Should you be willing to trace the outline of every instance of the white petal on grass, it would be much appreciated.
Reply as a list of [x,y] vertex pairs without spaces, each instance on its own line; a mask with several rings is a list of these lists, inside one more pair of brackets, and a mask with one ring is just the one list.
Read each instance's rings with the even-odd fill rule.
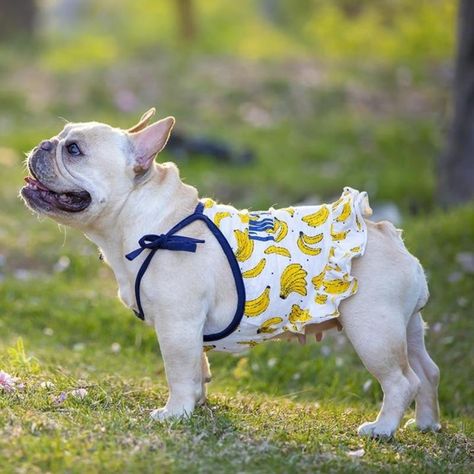
[[58,261],[54,264],[53,269],[54,272],[59,273],[65,271],[70,265],[70,261],[69,257],[65,256],[61,256]]
[[362,448],[359,449],[346,452],[348,456],[354,458],[359,458],[364,456],[365,452],[366,451]]
[[273,357],[268,360],[267,365],[269,368],[273,368],[277,364],[278,360],[277,358]]
[[370,388],[371,387],[373,382],[372,379],[369,379],[364,382],[363,387],[362,387],[364,392],[367,392]]
[[82,400],[86,397],[88,393],[87,389],[83,388],[79,388],[71,391],[71,394],[74,398]]
[[121,350],[121,345],[119,343],[115,342],[111,344],[111,351],[114,353],[119,353]]

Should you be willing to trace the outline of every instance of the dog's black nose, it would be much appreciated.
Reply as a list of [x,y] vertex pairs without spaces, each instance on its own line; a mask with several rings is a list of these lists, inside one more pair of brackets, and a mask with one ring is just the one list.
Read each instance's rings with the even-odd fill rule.
[[43,140],[40,145],[40,149],[44,150],[45,151],[51,151],[53,147],[53,143],[52,142],[48,140]]

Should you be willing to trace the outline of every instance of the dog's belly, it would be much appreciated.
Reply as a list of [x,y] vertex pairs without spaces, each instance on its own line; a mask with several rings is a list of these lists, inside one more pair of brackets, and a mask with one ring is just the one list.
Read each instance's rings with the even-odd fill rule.
[[[333,318],[335,319],[328,320],[321,323],[309,324],[304,327],[305,331],[304,335],[290,332],[285,332],[276,336],[270,339],[279,340],[292,340],[297,339],[304,344],[304,337],[311,335],[322,335],[322,333],[331,329],[337,328],[338,330],[342,330],[342,326],[338,318]],[[320,337],[316,339],[320,341]]]

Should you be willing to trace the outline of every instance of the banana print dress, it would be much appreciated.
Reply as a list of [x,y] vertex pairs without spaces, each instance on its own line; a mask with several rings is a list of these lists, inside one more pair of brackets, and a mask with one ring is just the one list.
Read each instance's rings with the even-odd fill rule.
[[[316,206],[305,206],[263,211],[238,210],[231,206],[218,204],[210,199],[203,199],[194,213],[182,221],[164,236],[144,236],[140,241],[141,248],[127,255],[128,260],[132,260],[145,248],[152,249],[152,245],[146,246],[146,242],[159,241],[157,248],[195,252],[204,241],[175,234],[197,218],[204,221],[220,244],[226,255],[235,280],[238,302],[233,320],[226,329],[218,333],[204,335],[204,350],[242,352],[258,343],[286,332],[303,333],[306,325],[323,322],[339,316],[338,308],[341,301],[357,292],[357,279],[351,275],[351,259],[364,255],[367,239],[367,230],[363,216],[371,213],[366,193],[346,187],[340,198],[335,203]],[[137,277],[136,294],[139,311],[136,315],[144,319],[139,292],[140,280],[148,265],[146,259]],[[153,250],[147,258],[148,264],[153,255]]]

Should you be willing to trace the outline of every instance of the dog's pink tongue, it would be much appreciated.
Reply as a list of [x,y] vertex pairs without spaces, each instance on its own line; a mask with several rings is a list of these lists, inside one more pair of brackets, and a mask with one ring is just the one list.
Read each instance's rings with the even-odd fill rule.
[[38,188],[47,191],[49,191],[43,184],[34,178],[30,176],[26,176],[24,179],[25,182]]

